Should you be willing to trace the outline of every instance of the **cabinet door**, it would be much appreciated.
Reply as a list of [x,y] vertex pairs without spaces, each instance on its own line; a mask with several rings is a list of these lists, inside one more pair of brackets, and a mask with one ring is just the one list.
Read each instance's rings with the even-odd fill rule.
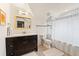
[[10,56],[11,55],[21,55],[27,53],[36,49],[37,49],[37,36],[35,35],[31,36],[27,36],[17,37],[7,38],[6,41],[6,54]]
[[13,42],[15,41],[11,38],[7,38],[6,41],[6,54],[7,56],[11,56],[15,55],[14,44]]

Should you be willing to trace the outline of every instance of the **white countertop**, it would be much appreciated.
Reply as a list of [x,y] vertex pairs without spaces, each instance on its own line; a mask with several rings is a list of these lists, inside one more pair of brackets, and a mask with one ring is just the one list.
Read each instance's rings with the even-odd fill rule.
[[36,35],[38,34],[36,33],[31,33],[27,34],[16,34],[8,36],[5,37],[14,37],[25,36]]

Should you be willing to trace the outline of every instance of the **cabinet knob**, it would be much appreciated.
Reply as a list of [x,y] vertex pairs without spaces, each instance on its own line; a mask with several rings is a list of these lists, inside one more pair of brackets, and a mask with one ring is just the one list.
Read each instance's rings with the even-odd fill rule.
[[11,47],[13,47],[13,45],[8,46]]
[[14,55],[14,53],[10,53],[10,55]]

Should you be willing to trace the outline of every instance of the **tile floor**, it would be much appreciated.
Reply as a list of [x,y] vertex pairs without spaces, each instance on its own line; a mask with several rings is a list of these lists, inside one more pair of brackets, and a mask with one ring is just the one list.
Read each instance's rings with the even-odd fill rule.
[[39,46],[38,51],[39,52],[36,52],[34,51],[27,54],[22,55],[24,56],[64,56],[64,53],[54,48],[49,48],[49,49],[45,47],[41,46]]

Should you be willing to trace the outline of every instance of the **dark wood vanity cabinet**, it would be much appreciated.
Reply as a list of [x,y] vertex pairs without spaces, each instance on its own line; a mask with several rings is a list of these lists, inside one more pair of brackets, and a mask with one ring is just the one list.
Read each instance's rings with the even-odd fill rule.
[[29,35],[31,36],[27,36],[15,37],[7,37],[6,40],[6,55],[9,56],[17,56],[22,55],[29,52],[33,51],[37,51],[38,47],[37,49],[37,35]]

